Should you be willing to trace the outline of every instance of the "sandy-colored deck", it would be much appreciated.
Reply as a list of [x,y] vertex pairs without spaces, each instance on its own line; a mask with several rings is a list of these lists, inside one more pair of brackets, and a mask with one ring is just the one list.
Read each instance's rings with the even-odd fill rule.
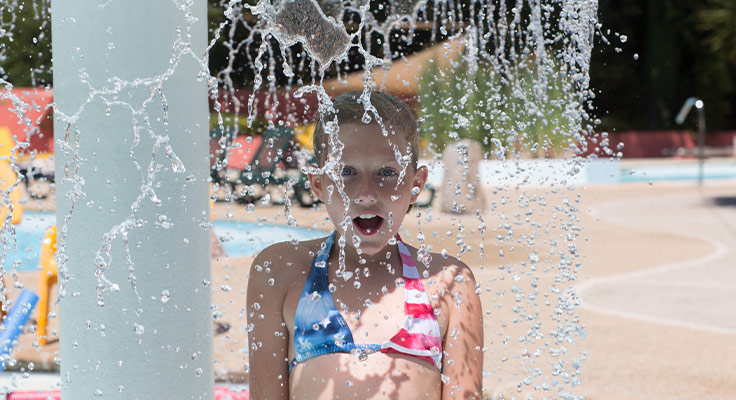
[[[415,245],[417,229],[421,229],[434,252],[446,248],[451,255],[459,254],[458,232],[471,249],[460,258],[474,269],[486,314],[484,384],[487,395],[508,398],[555,398],[559,393],[552,382],[578,379],[580,385],[564,384],[564,391],[592,399],[736,399],[736,215],[736,181],[716,181],[699,188],[693,183],[633,184],[570,189],[562,188],[486,189],[490,209],[485,215],[484,256],[480,258],[480,221],[475,215],[459,217],[423,210],[420,220],[415,212],[406,218],[404,238]],[[220,380],[246,381],[247,346],[244,305],[248,270],[252,257],[229,258],[213,261],[213,298],[230,330],[215,336],[215,373]],[[231,212],[235,219],[285,224],[284,206],[261,206],[249,214],[241,205],[217,203],[215,216],[222,219]],[[33,346],[33,334],[24,334],[13,356],[22,362],[34,361],[36,369],[52,368],[58,341],[39,349]],[[294,207],[291,211],[299,225],[330,229],[323,210],[305,210]],[[580,254],[568,259],[581,265],[576,281],[568,282],[558,267],[558,252]],[[564,295],[571,285],[575,287],[581,304],[569,315],[563,308],[556,312],[559,299],[576,301]],[[561,336],[558,344],[551,332],[574,323],[584,328],[584,335]],[[36,288],[35,274],[25,273],[19,278],[27,287]],[[574,249],[568,247],[567,234],[578,234]],[[528,331],[536,326],[543,335],[533,339]],[[530,262],[530,252],[538,251],[539,263]],[[562,374],[552,372],[561,360],[565,368]],[[579,371],[571,367],[573,359],[582,359]],[[225,293],[219,289],[225,283],[234,289]],[[552,385],[552,390],[544,390],[544,384]],[[534,295],[533,282],[539,291]]]

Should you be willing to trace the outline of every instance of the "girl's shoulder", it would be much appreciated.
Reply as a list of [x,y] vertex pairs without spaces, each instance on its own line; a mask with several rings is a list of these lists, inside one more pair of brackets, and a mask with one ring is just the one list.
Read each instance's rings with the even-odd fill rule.
[[472,270],[462,261],[450,255],[430,252],[422,255],[417,247],[409,246],[408,247],[420,271],[426,269],[429,273],[423,277],[433,280],[435,283],[439,283],[441,287],[447,288],[451,286],[456,288],[459,283],[467,283],[474,287],[476,282]]

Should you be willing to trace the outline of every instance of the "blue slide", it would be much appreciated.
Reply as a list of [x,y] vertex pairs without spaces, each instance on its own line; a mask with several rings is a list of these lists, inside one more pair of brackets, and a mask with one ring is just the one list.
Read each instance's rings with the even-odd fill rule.
[[7,358],[11,351],[18,336],[22,333],[31,313],[39,298],[35,293],[29,290],[23,290],[15,301],[11,310],[6,316],[5,320],[0,327],[0,373],[4,370]]

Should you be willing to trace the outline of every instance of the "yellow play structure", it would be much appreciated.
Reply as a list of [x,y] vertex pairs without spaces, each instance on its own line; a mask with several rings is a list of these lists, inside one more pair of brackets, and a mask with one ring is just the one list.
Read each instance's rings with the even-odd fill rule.
[[[14,154],[13,150],[15,146],[15,142],[12,138],[8,128],[0,126],[0,192],[0,223],[4,224],[10,208],[6,203],[2,194],[15,184],[18,179],[17,175],[13,170],[11,166],[11,158]],[[16,185],[14,189],[10,192],[10,205],[12,205],[11,224],[17,224],[21,221],[23,213],[23,206],[20,202],[22,196],[20,186]],[[5,311],[0,302],[0,316],[5,316]]]
[[41,247],[40,262],[41,270],[39,271],[38,288],[39,299],[38,304],[38,312],[37,329],[40,345],[45,345],[47,340],[48,311],[52,286],[57,283],[58,269],[55,254],[57,248],[56,241],[56,225],[54,225],[46,231]]
[[[0,127],[0,190],[6,191],[18,181],[18,176],[12,168],[10,159],[15,154],[13,150],[16,144],[11,136],[10,131],[7,127]],[[12,205],[12,224],[17,224],[21,221],[23,213],[23,207],[20,203],[22,193],[19,185],[16,185],[14,189],[10,192],[10,201]],[[8,205],[2,199],[0,195],[0,202],[2,202],[2,207],[0,210],[0,221],[4,221],[9,211]]]

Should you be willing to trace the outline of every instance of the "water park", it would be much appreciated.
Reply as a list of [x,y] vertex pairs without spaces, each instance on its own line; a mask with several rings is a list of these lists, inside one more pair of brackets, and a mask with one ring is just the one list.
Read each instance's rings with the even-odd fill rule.
[[[438,383],[424,398],[535,399],[733,399],[736,379],[736,271],[736,120],[725,110],[734,105],[736,48],[719,47],[709,12],[736,18],[736,8],[713,1],[693,8],[660,1],[618,9],[606,0],[528,1],[367,1],[112,1],[93,5],[67,0],[0,0],[0,202],[2,256],[0,260],[0,399],[186,399],[237,400],[271,398],[263,388],[281,381],[283,398],[419,398],[411,390]],[[395,191],[414,169],[427,172],[404,217],[384,243],[388,261],[394,246],[402,273],[374,294],[370,282],[393,268],[369,269],[372,222],[350,222],[347,210],[367,198],[387,209],[404,200],[400,195],[380,197],[385,185],[347,187],[360,165],[342,162],[360,152],[368,160],[382,144],[367,139],[356,153],[332,103],[345,94],[356,93],[365,126],[376,126],[394,153],[382,165],[397,165]],[[437,369],[410,352],[396,354],[359,348],[382,323],[410,331],[431,318],[409,314],[420,288],[440,331]],[[329,296],[332,315],[314,326],[316,332],[339,320],[359,349],[300,360],[297,308]],[[285,253],[263,263],[258,255],[278,242],[303,249],[335,232],[345,232],[334,245],[335,260],[317,265],[324,247],[310,251],[313,266],[297,275]],[[416,120],[418,154],[387,132],[404,122],[383,120],[370,95],[385,92],[405,105]],[[650,49],[689,15],[697,22],[687,26],[700,41],[695,51],[686,37],[675,37],[682,54],[708,54],[716,61],[666,63],[680,53],[666,47]],[[452,349],[473,331],[467,313],[456,326],[447,315],[472,303],[467,293],[477,296],[482,334],[477,348]],[[275,318],[264,297],[284,286],[298,289],[277,312],[284,322],[263,340],[257,324]],[[265,374],[264,359],[253,356],[275,340],[293,343],[266,360],[287,367],[287,374]],[[480,390],[465,390],[459,367],[477,353]],[[456,274],[445,284],[431,265],[454,260],[467,266],[470,275]],[[388,303],[404,295],[406,320],[395,323]],[[308,290],[314,271],[331,268],[321,292]],[[624,101],[622,82],[647,82]],[[383,226],[382,209],[361,217]],[[332,186],[315,188],[315,174],[331,178]],[[708,73],[693,74],[704,69],[724,84],[709,91]],[[300,394],[309,376],[319,395]],[[647,14],[664,14],[673,24],[658,24]],[[682,79],[682,88],[670,88],[665,79]],[[644,33],[634,22],[658,27]],[[319,369],[321,382],[307,373]]]

